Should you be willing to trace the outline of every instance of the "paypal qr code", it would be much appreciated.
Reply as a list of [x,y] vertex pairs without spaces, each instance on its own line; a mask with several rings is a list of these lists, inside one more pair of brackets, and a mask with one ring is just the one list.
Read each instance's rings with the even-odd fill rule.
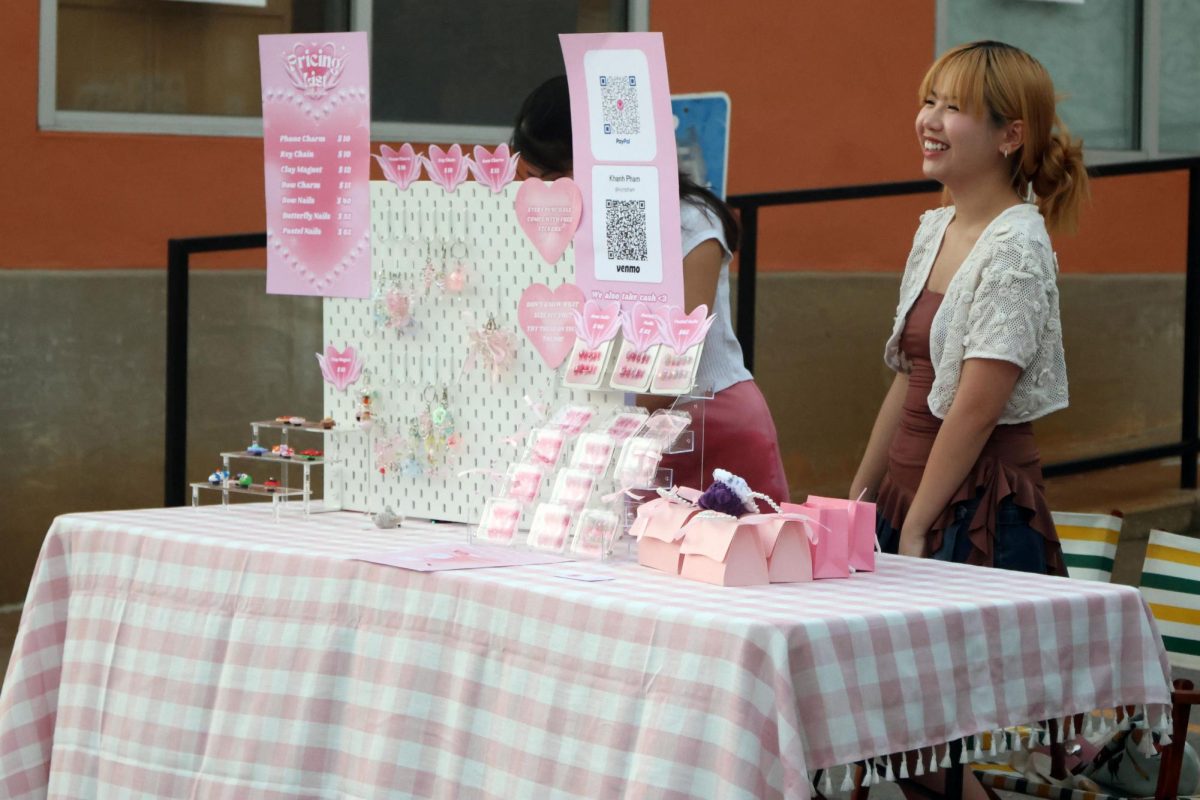
[[617,200],[607,199],[606,204],[606,212],[605,227],[608,259],[615,261],[621,260],[644,261],[648,259],[646,220],[646,204],[644,200]]
[[640,133],[640,123],[636,76],[611,76],[600,76],[602,103],[602,120],[604,133],[616,135],[635,135]]

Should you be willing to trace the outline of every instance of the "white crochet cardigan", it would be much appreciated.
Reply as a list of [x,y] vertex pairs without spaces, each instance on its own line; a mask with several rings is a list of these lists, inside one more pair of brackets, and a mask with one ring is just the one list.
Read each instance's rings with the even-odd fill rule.
[[[986,227],[949,284],[944,299],[933,320],[930,335],[930,353],[935,375],[927,403],[934,416],[944,419],[951,406],[960,378],[963,361],[972,357],[1009,361],[1023,370],[997,424],[1015,424],[1033,420],[1068,406],[1068,386],[1056,281],[1058,266],[1043,220],[1035,205],[1024,203],[1005,210]],[[884,361],[895,371],[908,371],[908,365],[898,345],[907,315],[924,288],[945,231],[955,212],[952,206],[928,211],[922,216],[904,272],[893,330],[885,348]]]

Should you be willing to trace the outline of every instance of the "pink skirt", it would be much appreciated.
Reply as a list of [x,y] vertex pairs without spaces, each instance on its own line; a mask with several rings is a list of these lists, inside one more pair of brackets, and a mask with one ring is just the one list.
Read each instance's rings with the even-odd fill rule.
[[695,433],[695,446],[692,452],[665,456],[660,466],[674,470],[674,484],[704,490],[711,483],[713,468],[723,468],[745,479],[753,490],[764,493],[779,503],[789,502],[789,490],[780,455],[777,433],[767,404],[755,382],[747,379],[718,392],[712,399],[680,403],[677,408],[688,411],[693,417],[692,429]]

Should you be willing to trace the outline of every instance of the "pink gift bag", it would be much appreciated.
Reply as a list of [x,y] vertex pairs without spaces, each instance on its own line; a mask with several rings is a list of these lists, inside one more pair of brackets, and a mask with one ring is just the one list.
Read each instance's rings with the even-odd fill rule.
[[855,571],[875,571],[875,553],[877,549],[876,524],[876,508],[874,503],[844,499],[820,497],[809,495],[805,504],[824,507],[847,508],[849,520],[849,564]]
[[817,528],[816,542],[809,542],[812,559],[813,579],[844,578],[849,577],[849,514],[846,508],[817,505],[784,503],[780,506],[785,513],[807,516]]
[[759,536],[752,517],[737,518],[713,514],[701,514],[692,518],[685,527],[681,550],[683,561],[680,575],[686,578],[722,586],[747,586],[769,583],[768,565],[762,541]]

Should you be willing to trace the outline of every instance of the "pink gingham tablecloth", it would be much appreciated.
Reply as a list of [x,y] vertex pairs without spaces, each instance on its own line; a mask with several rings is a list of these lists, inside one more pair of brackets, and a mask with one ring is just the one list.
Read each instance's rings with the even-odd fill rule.
[[[463,528],[442,526],[382,532],[352,513],[273,518],[265,505],[75,514],[58,517],[44,542],[0,699],[0,796],[131,798],[632,797],[662,798],[809,797],[808,770],[954,739],[971,733],[1120,704],[1168,703],[1168,664],[1151,617],[1132,588],[884,556],[876,573],[805,584],[725,589],[659,575],[626,561],[419,574],[350,559],[367,550],[467,538]],[[572,569],[612,575],[611,582],[584,583],[556,577]]]

